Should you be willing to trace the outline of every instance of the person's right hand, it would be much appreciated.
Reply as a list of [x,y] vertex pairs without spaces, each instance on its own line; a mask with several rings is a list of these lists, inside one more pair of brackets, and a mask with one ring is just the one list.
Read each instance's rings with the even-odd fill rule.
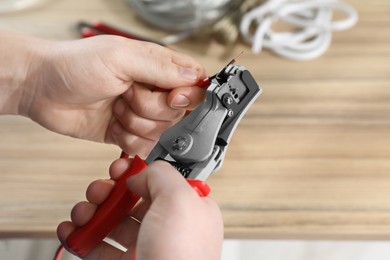
[[[127,252],[123,252],[104,242],[101,243],[84,258],[87,259],[130,259],[136,251],[136,260],[200,260],[220,260],[223,237],[223,224],[220,211],[216,203],[210,197],[200,197],[176,170],[166,162],[155,161],[141,173],[128,179],[128,189],[142,196],[142,202],[128,214],[142,221],[141,225],[128,217],[108,236],[128,249]],[[57,231],[60,241],[64,244],[70,233],[76,228],[85,224],[91,219],[97,208],[108,196],[115,182],[130,165],[130,161],[126,159],[119,159],[110,166],[111,180],[99,180],[92,183],[87,190],[87,198],[89,202],[82,202],[75,205],[71,213],[72,222],[64,222],[59,225]]]

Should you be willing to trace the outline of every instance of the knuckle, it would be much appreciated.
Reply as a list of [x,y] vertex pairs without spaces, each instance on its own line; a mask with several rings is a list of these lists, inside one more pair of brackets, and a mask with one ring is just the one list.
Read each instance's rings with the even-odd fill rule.
[[149,115],[151,111],[150,110],[150,106],[146,103],[148,102],[138,102],[138,104],[135,109],[135,113],[140,116],[143,117],[148,117],[148,115]]
[[148,97],[146,97],[137,91],[135,91],[133,100],[132,101],[131,107],[134,112],[135,113],[139,116],[143,117],[147,117],[147,116],[150,112],[150,104],[145,100],[148,100]]

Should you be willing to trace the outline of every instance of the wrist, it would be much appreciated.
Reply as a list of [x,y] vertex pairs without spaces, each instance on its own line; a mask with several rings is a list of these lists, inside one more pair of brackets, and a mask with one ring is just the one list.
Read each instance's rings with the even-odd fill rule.
[[34,75],[39,68],[39,64],[43,57],[44,41],[17,33],[5,31],[0,31],[1,35],[0,48],[2,50],[0,53],[0,114],[19,115],[27,116],[30,105],[34,98],[35,88],[34,80]]

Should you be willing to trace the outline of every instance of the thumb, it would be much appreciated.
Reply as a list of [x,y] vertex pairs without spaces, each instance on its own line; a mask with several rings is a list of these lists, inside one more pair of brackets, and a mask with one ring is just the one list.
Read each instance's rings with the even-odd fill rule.
[[139,174],[130,177],[127,181],[127,185],[130,190],[146,199],[149,199],[153,201],[158,197],[163,197],[169,200],[176,200],[179,198],[183,199],[188,202],[191,199],[199,197],[182,175],[169,164],[169,163],[161,161],[154,161],[144,170]]
[[192,58],[184,54],[179,53],[162,46],[152,43],[128,40],[128,44],[133,50],[133,55],[130,60],[127,56],[126,61],[122,63],[124,66],[124,72],[128,80],[152,85],[156,87],[167,89],[171,89],[183,86],[193,86],[201,78],[205,76],[204,68],[196,61]]

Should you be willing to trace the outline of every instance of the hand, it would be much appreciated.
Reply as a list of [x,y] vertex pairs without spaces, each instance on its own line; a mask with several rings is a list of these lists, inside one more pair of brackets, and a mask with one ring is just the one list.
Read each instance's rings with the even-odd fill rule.
[[[184,115],[186,109],[192,109],[203,99],[204,93],[200,88],[192,87],[197,81],[205,75],[203,67],[191,58],[155,44],[132,40],[115,36],[99,36],[86,39],[64,42],[51,42],[34,39],[34,46],[29,48],[31,56],[26,74],[25,85],[19,106],[20,112],[48,129],[58,133],[88,140],[117,144],[129,154],[146,155],[154,145],[161,133]],[[171,92],[153,92],[154,87],[164,88]]]
[[[192,189],[181,175],[166,162],[158,161],[153,163],[142,172],[128,179],[128,188],[134,192],[142,196],[142,202],[128,214],[140,220],[141,224],[127,217],[110,235],[110,238],[116,241],[128,249],[127,252],[123,252],[104,242],[101,243],[84,258],[87,259],[130,259],[135,250],[137,260],[148,259],[158,259],[215,260],[220,258],[223,236],[223,225],[219,208],[213,200],[207,197],[202,198]],[[97,208],[108,196],[115,182],[130,165],[130,161],[125,159],[119,159],[112,164],[110,168],[111,180],[99,180],[91,183],[87,190],[87,198],[89,202],[81,202],[75,205],[71,214],[72,222],[64,222],[59,225],[57,231],[60,241],[64,244],[70,233],[78,226],[82,226],[90,220]]]

